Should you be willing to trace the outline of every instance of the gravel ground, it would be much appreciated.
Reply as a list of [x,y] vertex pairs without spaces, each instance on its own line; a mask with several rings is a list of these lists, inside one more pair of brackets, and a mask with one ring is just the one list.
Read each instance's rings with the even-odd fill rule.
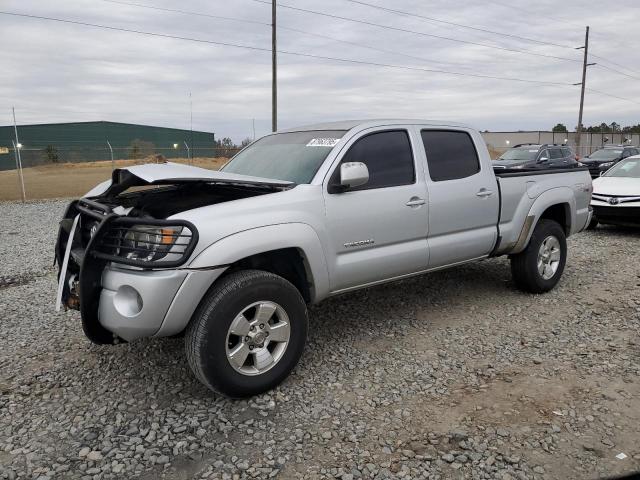
[[296,372],[278,389],[247,401],[231,401],[211,395],[189,373],[180,339],[162,339],[109,347],[92,345],[83,337],[77,312],[53,313],[55,278],[51,265],[55,228],[65,202],[0,205],[0,478],[138,478],[145,479],[228,478],[455,479],[459,478],[538,479],[593,478],[640,470],[640,267],[639,231],[605,228],[571,237],[569,263],[559,287],[542,297],[515,291],[506,259],[491,260],[335,298],[310,309],[311,325],[308,347]]

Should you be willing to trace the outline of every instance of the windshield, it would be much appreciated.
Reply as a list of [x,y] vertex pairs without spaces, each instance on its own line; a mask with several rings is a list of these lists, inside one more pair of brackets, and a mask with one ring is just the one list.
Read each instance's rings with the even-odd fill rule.
[[530,161],[535,160],[537,154],[539,150],[532,148],[514,148],[507,151],[498,158],[498,160],[505,161]]
[[596,160],[613,160],[621,156],[624,150],[620,149],[601,149],[594,152],[588,156],[589,159]]
[[640,178],[640,158],[635,158],[631,159],[624,160],[618,163],[606,172],[603,176],[610,177],[621,177],[636,178]]
[[226,172],[289,181],[299,184],[309,183],[330,152],[347,131],[321,130],[269,135],[258,140],[234,156],[229,163],[221,169]]

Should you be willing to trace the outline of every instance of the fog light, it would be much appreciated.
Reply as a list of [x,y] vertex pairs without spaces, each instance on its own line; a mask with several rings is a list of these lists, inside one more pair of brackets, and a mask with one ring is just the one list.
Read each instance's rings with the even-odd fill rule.
[[118,313],[119,313],[123,316],[130,317],[136,316],[142,310],[143,302],[141,297],[137,290],[130,286],[125,285],[118,288],[114,298],[114,306]]

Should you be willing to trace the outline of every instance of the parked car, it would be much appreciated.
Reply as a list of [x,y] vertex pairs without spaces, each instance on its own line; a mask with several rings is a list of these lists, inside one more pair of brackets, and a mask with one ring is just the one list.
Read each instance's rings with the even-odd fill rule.
[[496,160],[493,163],[494,168],[515,169],[531,169],[564,168],[577,167],[579,165],[571,148],[565,145],[551,144],[538,144],[529,143],[516,145],[505,152]]
[[566,237],[582,230],[590,221],[591,180],[586,169],[495,174],[486,145],[478,132],[463,125],[392,120],[333,123],[293,129],[265,136],[239,152],[220,172],[175,164],[148,164],[114,170],[113,177],[68,206],[59,230],[55,254],[60,268],[57,304],[80,309],[84,333],[93,342],[103,344],[184,333],[187,360],[196,377],[210,389],[232,397],[250,396],[274,387],[292,371],[302,353],[307,333],[307,305],[341,293],[490,257],[509,255],[515,286],[527,292],[541,293],[554,288],[562,274],[567,256]]
[[631,156],[640,154],[640,150],[639,147],[618,145],[616,146],[607,146],[595,151],[589,155],[582,158],[580,162],[588,168],[592,177],[593,178],[597,178],[619,161],[623,159]]
[[591,204],[594,214],[589,225],[590,230],[595,228],[598,223],[626,226],[640,226],[640,154],[621,160],[608,170],[600,177],[593,181],[593,192]]

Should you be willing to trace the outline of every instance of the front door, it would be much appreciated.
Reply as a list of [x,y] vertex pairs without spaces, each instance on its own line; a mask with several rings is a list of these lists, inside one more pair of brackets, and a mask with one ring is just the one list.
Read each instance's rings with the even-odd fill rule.
[[[427,231],[428,210],[423,168],[416,168],[415,151],[409,132],[401,127],[391,130],[373,129],[351,140],[345,148],[346,152],[336,164],[324,188],[326,215],[330,249],[328,256],[332,292],[338,291],[416,272],[426,269],[428,262]],[[369,170],[369,183],[343,193],[332,193],[328,186],[339,182],[340,165],[344,162],[361,162],[366,164]]]

